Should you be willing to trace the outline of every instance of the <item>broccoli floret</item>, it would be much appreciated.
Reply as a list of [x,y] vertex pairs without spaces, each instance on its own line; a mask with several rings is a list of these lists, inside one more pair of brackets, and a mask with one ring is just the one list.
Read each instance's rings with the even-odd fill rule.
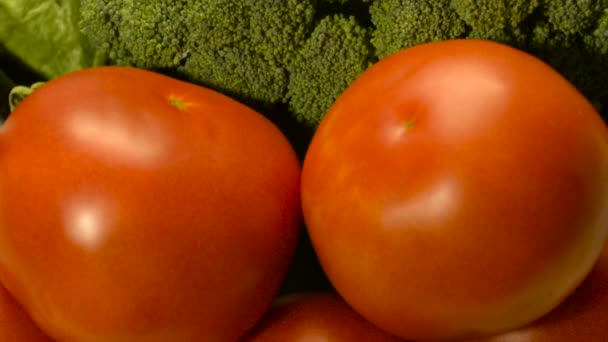
[[295,55],[295,50],[303,44],[313,24],[314,8],[311,2],[299,0],[277,1],[237,0],[233,1],[219,1],[195,2],[200,8],[190,10],[187,22],[195,23],[188,40],[188,56],[181,67],[178,67],[179,72],[190,80],[224,92],[246,102],[277,103],[283,99],[287,90],[288,75],[285,68]]
[[608,8],[606,8],[598,21],[591,34],[585,37],[585,42],[588,47],[593,51],[595,51],[599,54],[604,55],[608,55]]
[[515,29],[537,8],[539,4],[538,0],[451,0],[451,6],[472,30],[468,37],[475,38],[489,39],[504,42],[510,42],[517,38],[517,34],[512,34],[511,29]]
[[185,42],[187,35],[187,30],[178,23],[182,13],[186,11],[184,2],[167,0],[144,1],[122,0],[109,1],[89,0],[82,0],[81,7],[81,25],[84,32],[95,46],[106,52],[111,60],[120,65],[131,65],[143,68],[168,68],[177,66],[184,56],[186,47]]
[[131,57],[119,32],[120,24],[122,21],[122,15],[123,1],[112,1],[82,0],[80,11],[81,18],[80,23],[83,32],[89,39],[96,48],[107,53],[109,58],[117,64],[128,64],[127,62]]
[[516,27],[530,15],[539,4],[538,0],[452,0],[451,5],[459,15],[468,25],[477,30],[482,31],[491,31],[508,27]]
[[178,68],[179,73],[185,78],[196,83],[204,85],[234,97],[245,102],[277,103],[284,98],[288,82],[288,76],[284,66],[264,59],[250,47],[243,44],[236,46],[226,46],[215,49],[195,49],[182,67]]
[[362,27],[355,18],[344,15],[328,15],[322,13],[331,10],[340,11],[348,6],[357,6],[357,11],[368,12],[367,0],[183,0],[179,1],[161,0],[136,1],[132,0],[84,0],[81,10],[83,30],[97,45],[107,51],[116,64],[123,64],[165,72],[177,77],[218,90],[248,104],[254,104],[258,107],[287,105],[293,115],[312,126],[316,125],[335,99],[375,58],[370,42],[370,29]]
[[345,17],[341,15],[333,15],[322,19],[302,48],[293,63],[289,66],[290,78],[288,89],[288,98],[290,109],[298,119],[311,125],[316,126],[339,95],[362,73],[373,63],[374,58],[373,49],[369,43],[370,31],[360,26],[354,17]]
[[608,4],[607,0],[546,0],[543,2],[544,12],[550,24],[557,30],[567,34],[578,34],[584,32],[594,25],[596,21]]
[[429,42],[457,38],[479,38],[499,41],[531,53],[544,60],[565,76],[595,104],[606,103],[608,88],[602,78],[608,65],[608,0],[243,0],[83,0],[80,8],[82,29],[94,45],[107,53],[114,64],[125,64],[161,72],[218,90],[248,104],[280,110],[285,106],[301,121],[316,125],[339,94],[372,63],[405,48]]
[[371,19],[376,28],[371,41],[376,50],[376,54],[379,58],[383,58],[402,49],[416,45],[429,42],[455,38],[465,33],[465,26],[463,21],[450,6],[450,0],[375,0],[370,7]]
[[288,64],[295,55],[295,51],[301,46],[312,30],[315,12],[314,0],[274,0],[270,1],[250,0],[236,0],[234,1],[249,3],[246,9],[249,16],[249,27],[246,31],[250,34],[246,43],[252,45],[255,51],[262,54],[266,59]]
[[120,35],[126,49],[133,63],[141,68],[168,68],[177,66],[185,56],[185,45],[188,32],[186,28],[166,20],[165,17],[174,18],[180,18],[186,10],[184,4],[178,1],[164,0],[149,1],[148,6],[141,6],[137,1],[126,1],[120,12],[125,18],[120,21]]
[[314,0],[279,0],[269,1],[247,0],[202,0],[198,1],[144,0],[116,0],[110,1],[84,0],[81,10],[83,30],[96,45],[104,49],[116,63],[157,70],[171,69],[186,79],[230,94],[241,100],[276,103],[283,99],[287,90],[287,79],[286,68],[313,28],[315,9]]

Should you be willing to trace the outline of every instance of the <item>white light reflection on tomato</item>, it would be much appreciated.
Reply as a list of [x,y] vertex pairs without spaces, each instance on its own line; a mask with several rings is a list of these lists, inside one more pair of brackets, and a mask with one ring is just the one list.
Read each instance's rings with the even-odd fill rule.
[[458,210],[458,204],[462,201],[458,198],[462,195],[458,183],[454,177],[447,175],[442,175],[437,178],[434,183],[423,192],[415,195],[413,198],[401,199],[395,202],[392,206],[388,206],[383,212],[382,221],[383,226],[390,229],[397,229],[407,226],[433,226],[440,227],[453,216],[454,212]]
[[154,121],[161,120],[148,113],[134,113],[129,117],[116,113],[106,113],[102,116],[84,113],[80,115],[74,115],[71,119],[70,131],[72,137],[77,139],[86,144],[88,150],[91,150],[113,160],[131,161],[137,163],[148,163],[153,162],[163,155],[166,141],[166,135],[162,128],[163,124]]
[[67,203],[63,209],[64,217],[64,225],[67,238],[71,240],[73,244],[87,251],[94,251],[100,248],[108,237],[111,227],[110,223],[112,214],[107,206],[97,201],[89,195],[85,196],[74,196],[71,201]]

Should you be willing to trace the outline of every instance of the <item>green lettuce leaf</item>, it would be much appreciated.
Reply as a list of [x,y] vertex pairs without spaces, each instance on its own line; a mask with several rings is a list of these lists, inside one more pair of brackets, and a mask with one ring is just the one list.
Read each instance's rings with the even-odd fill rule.
[[103,64],[104,56],[93,49],[85,36],[81,34],[78,24],[80,0],[0,0],[0,46],[19,59],[34,71],[48,79],[54,78],[75,70]]

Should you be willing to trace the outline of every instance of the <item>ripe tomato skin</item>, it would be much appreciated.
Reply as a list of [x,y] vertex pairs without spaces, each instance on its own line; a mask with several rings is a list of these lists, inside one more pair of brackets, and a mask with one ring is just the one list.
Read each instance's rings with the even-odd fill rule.
[[527,54],[496,43],[474,40],[454,40],[418,46],[390,56],[370,68],[338,99],[316,131],[304,161],[301,188],[304,217],[314,247],[326,274],[343,298],[369,321],[401,338],[417,340],[464,338],[498,333],[526,325],[553,309],[581,282],[599,256],[608,228],[608,136],[603,122],[589,102],[555,71]]
[[23,309],[1,284],[0,286],[0,341],[5,342],[52,342],[52,340],[43,333],[36,325]]
[[368,342],[397,342],[401,340],[381,330],[364,319],[344,302],[340,297],[333,293],[327,292],[301,292],[286,295],[278,298],[262,320],[258,324],[241,342],[274,342],[278,341],[305,342],[323,341],[328,342],[349,342],[353,341]]
[[537,321],[521,329],[500,335],[479,340],[481,342],[564,342],[579,341],[600,342],[605,341],[608,334],[608,242],[599,260],[593,270],[578,289],[554,310]]
[[279,289],[294,251],[301,220],[299,193],[300,164],[292,148],[278,128],[260,114],[218,93],[143,70],[119,67],[103,67],[79,71],[49,82],[26,99],[6,121],[0,133],[0,278],[46,333],[60,341],[234,341],[246,333],[265,312]]

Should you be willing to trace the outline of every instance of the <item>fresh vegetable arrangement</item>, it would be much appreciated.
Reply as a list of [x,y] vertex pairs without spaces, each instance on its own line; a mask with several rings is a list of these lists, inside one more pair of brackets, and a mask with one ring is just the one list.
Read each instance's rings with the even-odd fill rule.
[[58,2],[53,0],[0,1],[0,39],[7,48],[43,76],[54,77],[75,69],[107,63],[133,66],[154,70],[218,90],[265,112],[287,113],[315,128],[337,96],[365,70],[379,60],[404,48],[431,41],[458,38],[479,38],[500,41],[533,54],[553,66],[576,86],[602,111],[608,109],[608,90],[605,71],[608,66],[608,0],[295,0],[273,1],[239,0],[134,1],[114,0],[73,0]]
[[608,257],[608,131],[602,118],[607,118],[608,1],[548,0],[286,0],[276,1],[242,0],[125,1],[115,0],[0,0],[0,115],[7,120],[0,127],[0,288],[0,340],[60,342],[167,341],[394,341],[456,340],[469,341],[602,341],[608,334]]
[[605,70],[608,66],[608,1],[548,0],[388,0],[363,1],[293,0],[279,2],[247,0],[214,1],[181,1],[181,8],[172,1],[139,2],[84,0],[82,9],[84,31],[97,46],[103,46],[114,62],[147,68],[169,68],[187,79],[231,93],[241,98],[270,104],[288,102],[291,113],[315,126],[337,96],[372,63],[402,49],[429,41],[467,37],[497,40],[531,52],[553,65],[599,105],[607,101]]

